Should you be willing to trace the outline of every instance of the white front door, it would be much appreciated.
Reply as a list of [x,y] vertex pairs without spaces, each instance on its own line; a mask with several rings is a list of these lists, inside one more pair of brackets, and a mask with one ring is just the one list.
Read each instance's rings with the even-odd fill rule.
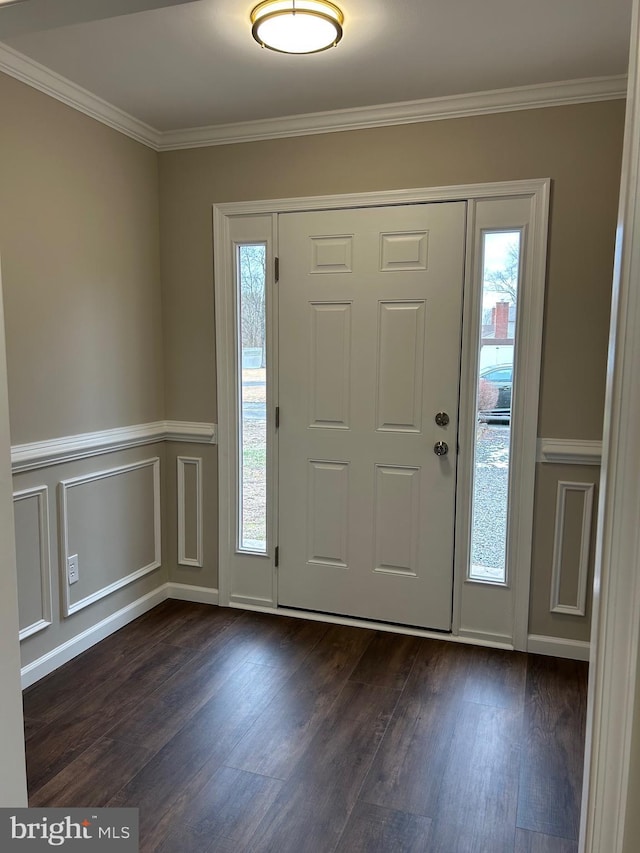
[[[279,605],[444,630],[451,628],[456,464],[466,205],[462,202],[285,214],[279,216],[279,252],[281,263],[279,290]],[[449,446],[447,455],[436,455],[433,447],[440,441]],[[445,413],[446,426],[436,423],[436,414]]]

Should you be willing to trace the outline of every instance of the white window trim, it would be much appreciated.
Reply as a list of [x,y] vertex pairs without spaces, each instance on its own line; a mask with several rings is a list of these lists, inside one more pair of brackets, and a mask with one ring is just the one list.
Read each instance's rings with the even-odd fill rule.
[[[471,212],[479,200],[529,198],[531,210],[527,270],[532,279],[532,304],[521,309],[531,315],[525,327],[519,330],[522,348],[528,355],[518,379],[518,393],[523,406],[519,427],[523,432],[519,450],[519,460],[513,475],[514,487],[511,505],[520,504],[516,522],[512,527],[517,557],[512,579],[514,592],[508,629],[503,632],[477,630],[465,632],[470,640],[526,649],[533,514],[533,494],[537,446],[537,415],[546,259],[546,243],[550,179],[531,180],[366,193],[228,203],[213,206],[214,263],[219,439],[219,504],[220,508],[219,581],[220,604],[277,608],[276,575],[271,547],[270,554],[272,577],[269,587],[263,586],[256,595],[246,590],[232,591],[231,564],[235,549],[234,502],[236,497],[235,466],[235,366],[234,347],[235,327],[233,257],[230,223],[233,219],[254,216],[270,216],[274,246],[277,238],[277,213],[467,200]],[[456,565],[453,637],[463,633],[458,613],[466,570],[462,574]],[[468,365],[464,360],[470,345],[467,339],[463,345],[463,373],[461,377],[461,404],[470,391]],[[472,231],[468,231],[468,246],[466,292],[471,292]],[[277,354],[271,346],[272,386],[276,395]],[[272,530],[276,530],[277,495],[272,491]],[[277,317],[273,284],[270,279],[272,321]],[[271,341],[277,340],[272,322],[269,331]],[[276,466],[275,447],[268,449]]]

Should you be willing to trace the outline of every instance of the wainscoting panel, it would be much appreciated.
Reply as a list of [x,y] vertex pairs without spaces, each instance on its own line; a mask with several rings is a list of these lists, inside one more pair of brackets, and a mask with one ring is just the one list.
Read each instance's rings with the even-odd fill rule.
[[[153,571],[161,566],[161,527],[160,458],[149,459],[61,481],[59,487],[60,566],[63,614],[69,616]],[[78,555],[79,581],[69,585],[67,573],[68,560],[71,555]]]
[[178,518],[178,564],[186,566],[193,566],[201,568],[203,564],[203,492],[202,469],[203,459],[198,457],[177,456],[177,496]]
[[587,582],[589,567],[589,557],[592,528],[594,483],[559,481],[557,487],[557,494],[550,607],[551,612],[582,616],[586,613]]
[[51,566],[49,536],[48,487],[44,485],[18,491],[13,494],[16,538],[16,546],[19,610],[19,637],[21,641],[48,627],[52,622]]

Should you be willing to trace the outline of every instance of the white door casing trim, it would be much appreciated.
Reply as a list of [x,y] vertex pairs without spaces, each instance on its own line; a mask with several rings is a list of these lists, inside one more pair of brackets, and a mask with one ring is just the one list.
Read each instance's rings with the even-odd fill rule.
[[[236,404],[234,350],[235,331],[233,265],[229,222],[235,217],[270,216],[283,212],[383,206],[459,200],[471,201],[521,198],[530,200],[531,210],[526,241],[527,253],[527,275],[531,277],[531,324],[519,330],[522,350],[530,349],[530,354],[521,358],[522,379],[518,374],[519,394],[529,402],[522,406],[520,456],[512,502],[519,499],[519,488],[530,488],[530,495],[524,495],[513,538],[517,545],[517,572],[513,621],[522,620],[514,634],[517,648],[526,649],[529,599],[529,580],[532,530],[533,488],[537,448],[536,428],[546,253],[546,238],[550,179],[531,180],[326,196],[227,203],[213,206],[214,258],[214,280],[216,307],[216,337],[219,431],[219,496],[220,516],[219,575],[220,603],[224,606],[232,603],[230,580],[230,560],[235,548],[235,534],[233,522],[235,461],[232,445],[234,425],[232,415]],[[244,591],[236,600],[271,607],[275,604],[276,572],[274,568],[273,595]],[[505,632],[488,630],[486,634],[503,636]],[[459,622],[454,628],[454,636],[460,632]],[[467,636],[472,637],[473,630],[466,630]],[[535,416],[524,419],[533,411]],[[482,625],[476,628],[482,634]]]
[[618,853],[636,846],[631,838],[625,839],[628,818],[627,801],[632,761],[638,762],[631,749],[634,730],[639,724],[636,696],[640,626],[640,479],[637,461],[640,457],[640,385],[637,380],[640,357],[640,162],[640,3],[634,0],[632,14],[629,83],[622,164],[621,189],[613,279],[613,290],[606,397],[591,640],[592,652],[588,697],[585,763],[579,853]]
[[[517,650],[527,650],[537,435],[538,407],[546,266],[546,254],[550,181],[524,182],[522,191],[518,192],[517,183],[509,194],[481,193],[469,200],[467,251],[461,375],[459,444],[466,456],[460,461],[458,477],[453,625],[455,633],[475,635],[478,630],[508,634]],[[507,583],[492,585],[467,577],[472,519],[473,470],[471,464],[476,431],[476,392],[478,369],[478,329],[480,324],[482,275],[482,244],[484,232],[518,229],[521,233],[521,266],[518,302],[515,359],[515,395],[511,418],[511,438],[507,540]]]

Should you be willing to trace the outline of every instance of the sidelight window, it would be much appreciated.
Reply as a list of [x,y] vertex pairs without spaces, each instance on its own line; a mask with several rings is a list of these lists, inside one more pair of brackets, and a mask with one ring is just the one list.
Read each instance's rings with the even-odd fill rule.
[[503,584],[507,582],[507,524],[511,457],[512,413],[515,396],[514,377],[518,300],[521,260],[521,231],[485,231],[482,236],[482,298],[480,316],[478,367],[477,378],[477,417],[474,452],[470,579]]
[[238,550],[262,554],[267,552],[267,411],[266,314],[266,265],[267,249],[264,243],[237,245],[236,266],[238,305],[238,364],[237,377],[239,464],[238,481]]

